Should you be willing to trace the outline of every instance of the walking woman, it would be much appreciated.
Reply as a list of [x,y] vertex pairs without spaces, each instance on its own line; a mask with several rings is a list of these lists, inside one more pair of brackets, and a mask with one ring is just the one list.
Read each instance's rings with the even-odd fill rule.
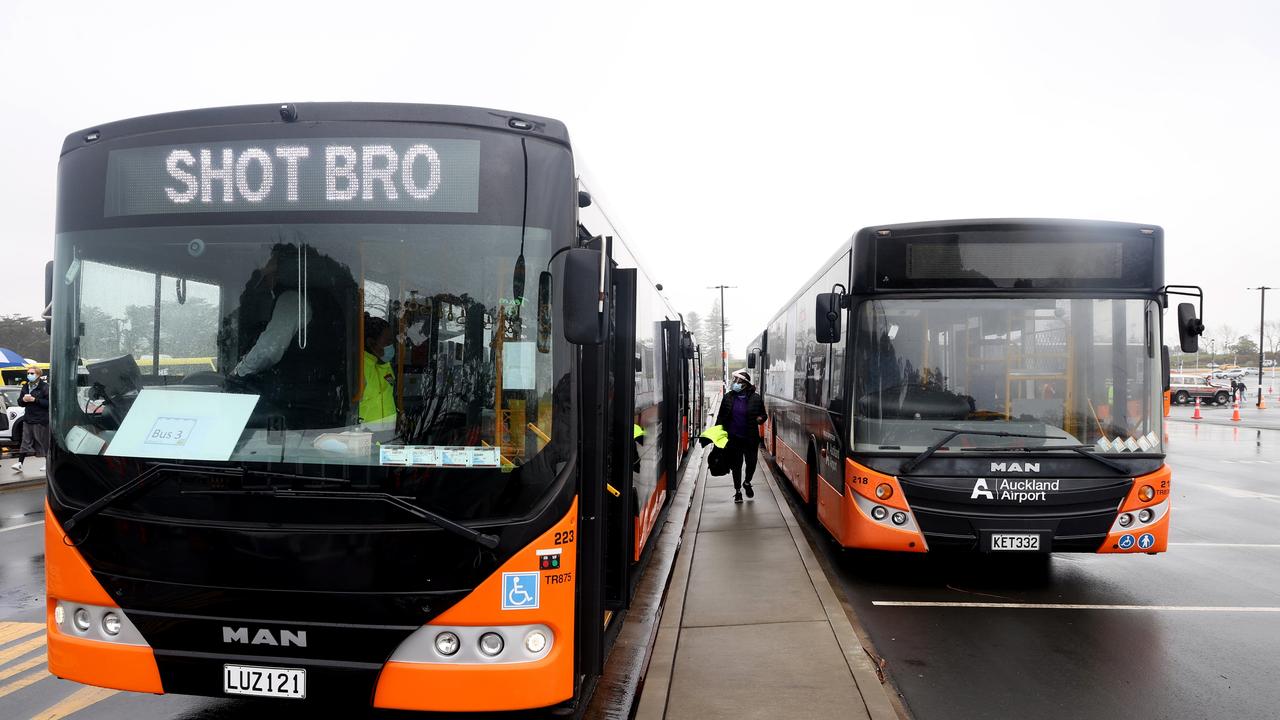
[[[41,376],[41,369],[37,366],[30,366],[26,376],[27,380],[23,383],[19,392],[19,404],[24,408],[22,441],[17,460],[11,468],[15,471],[21,471],[23,467],[23,460],[27,457],[35,456],[44,459],[47,454],[50,436],[49,425],[49,396],[48,385]],[[43,464],[40,472],[46,471]]]
[[[757,449],[760,443],[759,426],[768,418],[762,398],[756,391],[746,370],[739,370],[733,373],[729,391],[724,395],[715,423],[725,428],[729,437],[726,445],[735,489],[734,503],[742,503],[744,491],[747,498],[755,497],[751,482],[757,462]],[[745,462],[745,478],[743,472]]]

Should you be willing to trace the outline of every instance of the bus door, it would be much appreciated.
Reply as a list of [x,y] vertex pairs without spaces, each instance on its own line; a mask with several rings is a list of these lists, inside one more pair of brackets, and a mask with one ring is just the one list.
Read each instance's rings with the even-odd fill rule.
[[673,493],[678,482],[678,467],[685,428],[681,417],[684,404],[683,397],[685,390],[681,380],[683,359],[681,340],[681,323],[677,321],[663,321],[662,325],[662,355],[657,361],[663,363],[663,400],[661,407],[663,434],[662,468],[667,478],[666,489],[668,494]]
[[606,446],[605,531],[604,606],[607,611],[619,612],[629,606],[635,521],[637,514],[633,477],[639,472],[638,444],[656,442],[656,438],[644,438],[643,428],[635,424],[636,320],[636,269],[614,269],[611,274],[613,282],[609,322],[605,349],[608,374],[607,442]]

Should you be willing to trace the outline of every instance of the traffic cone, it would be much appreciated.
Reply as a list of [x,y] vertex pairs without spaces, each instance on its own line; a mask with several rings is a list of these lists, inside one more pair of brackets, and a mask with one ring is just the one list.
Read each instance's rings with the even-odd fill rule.
[[1195,399],[1195,405],[1194,412],[1191,419],[1197,420],[1201,420],[1202,418],[1200,406],[1200,400],[1197,396]]
[[1238,399],[1233,402],[1233,413],[1231,421],[1235,422],[1239,422],[1241,420],[1240,411],[1240,405]]

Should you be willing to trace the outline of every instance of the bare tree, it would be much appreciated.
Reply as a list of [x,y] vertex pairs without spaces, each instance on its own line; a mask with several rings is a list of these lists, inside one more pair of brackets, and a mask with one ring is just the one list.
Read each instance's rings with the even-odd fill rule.
[[1215,355],[1229,352],[1228,348],[1237,337],[1235,328],[1227,323],[1223,323],[1215,327],[1209,337],[1214,341],[1213,350]]

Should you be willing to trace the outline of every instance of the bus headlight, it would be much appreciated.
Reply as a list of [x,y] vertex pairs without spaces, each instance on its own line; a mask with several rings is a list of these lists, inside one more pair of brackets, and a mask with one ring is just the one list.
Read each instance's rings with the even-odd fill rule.
[[460,644],[458,636],[451,632],[446,631],[438,634],[434,641],[435,648],[442,656],[452,656],[458,651]]
[[1124,513],[1119,517],[1118,522],[1121,527],[1127,528],[1132,524],[1133,520],[1133,516],[1128,513]]
[[73,614],[73,623],[76,629],[82,632],[87,632],[91,626],[91,616],[87,609],[83,608],[77,608]]
[[1138,495],[1139,499],[1144,502],[1149,502],[1154,498],[1155,494],[1154,488],[1149,485],[1143,485],[1139,490]]
[[547,642],[547,638],[545,634],[539,631],[533,631],[528,634],[525,639],[525,647],[531,653],[536,654],[541,652],[546,646]]
[[874,519],[878,521],[884,520],[888,513],[887,509],[882,506],[875,506],[872,510],[871,514]]
[[501,635],[493,632],[486,632],[479,639],[479,648],[482,653],[489,657],[495,657],[502,652],[505,644]]
[[893,494],[893,489],[888,483],[882,483],[877,486],[875,491],[876,497],[882,500],[888,500]]
[[103,629],[108,635],[115,636],[119,634],[122,625],[119,616],[114,613],[108,612],[102,617],[102,625]]
[[1138,518],[1139,522],[1144,523],[1149,523],[1152,519],[1154,515],[1153,511],[1148,508],[1139,511]]

